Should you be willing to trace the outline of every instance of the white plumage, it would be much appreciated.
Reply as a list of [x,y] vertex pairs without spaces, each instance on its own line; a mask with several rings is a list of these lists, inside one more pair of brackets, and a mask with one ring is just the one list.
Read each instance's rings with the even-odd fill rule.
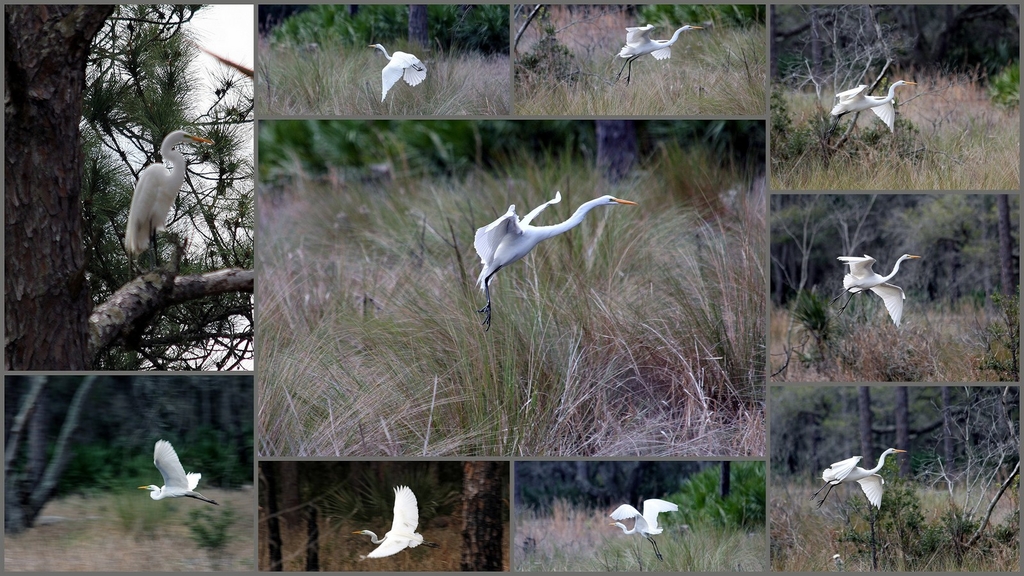
[[[394,488],[395,497],[394,516],[391,529],[385,534],[384,538],[379,540],[374,532],[367,530],[358,531],[353,533],[371,536],[371,542],[380,545],[368,554],[366,558],[381,558],[393,555],[406,548],[413,548],[424,543],[424,537],[416,532],[418,521],[418,505],[415,495],[408,486],[399,486]],[[430,543],[425,543],[429,546],[437,546]]]
[[629,504],[621,505],[609,515],[613,520],[627,520],[631,518],[635,519],[633,528],[629,529],[619,521],[609,525],[620,527],[625,534],[638,534],[651,542],[658,560],[664,560],[655,541],[651,536],[662,533],[663,529],[658,524],[657,517],[659,513],[678,511],[678,505],[671,502],[659,499],[646,499],[643,504],[643,514]]
[[894,131],[895,112],[892,104],[895,94],[895,90],[898,86],[909,85],[917,85],[913,82],[900,80],[890,85],[887,96],[867,96],[868,85],[862,85],[836,94],[837,103],[830,113],[833,119],[829,132],[833,131],[841,116],[853,112],[869,109],[877,115],[888,127],[890,131]]
[[682,32],[694,29],[701,29],[701,27],[686,25],[676,30],[670,40],[651,40],[649,36],[655,26],[649,24],[642,27],[627,27],[627,36],[626,43],[619,52],[618,57],[627,59],[617,76],[617,80],[621,77],[621,73],[628,64],[627,86],[631,76],[631,62],[645,54],[650,54],[657,60],[669,59],[671,55],[671,46],[675,43]]
[[426,77],[426,67],[417,57],[411,54],[399,51],[389,54],[381,44],[375,44],[368,47],[379,49],[390,62],[382,70],[382,95],[381,102],[383,102],[388,92],[398,80],[404,78],[405,82],[411,86],[415,86],[421,83]]
[[862,257],[843,256],[837,258],[850,266],[850,272],[844,276],[844,288],[851,293],[856,293],[865,290],[870,290],[881,297],[891,318],[896,326],[900,325],[905,294],[901,288],[887,282],[898,272],[900,263],[908,259],[917,259],[921,256],[905,254],[898,259],[891,273],[884,277],[873,271],[873,264],[877,261],[866,254]]
[[889,454],[906,452],[902,450],[891,448],[882,453],[875,468],[868,470],[856,466],[862,460],[862,456],[856,456],[834,463],[822,472],[822,479],[826,482],[819,490],[812,495],[812,499],[828,485],[829,489],[818,504],[819,508],[834,486],[843,483],[857,482],[871,504],[880,510],[884,480],[877,472],[884,466],[884,460]]

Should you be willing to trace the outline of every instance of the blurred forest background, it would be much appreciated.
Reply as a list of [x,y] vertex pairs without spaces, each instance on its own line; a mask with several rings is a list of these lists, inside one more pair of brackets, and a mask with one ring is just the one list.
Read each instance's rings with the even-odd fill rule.
[[[1020,5],[859,5],[772,5],[771,113],[773,189],[1015,189],[1019,187],[1019,75]],[[871,95],[885,95],[891,83],[903,79],[919,84],[897,90],[898,113],[894,134],[870,112],[846,115],[831,140],[826,133],[834,94],[864,84],[871,86]]]
[[[327,114],[336,115],[505,115],[511,112],[511,91],[509,71],[509,5],[494,4],[466,5],[348,5],[259,5],[260,32],[257,89],[261,114],[272,115]],[[426,64],[427,79],[414,88],[400,81],[392,88],[385,102],[381,102],[381,71],[388,62],[382,53],[367,46],[380,43],[392,54],[399,50],[413,54]]]
[[[597,461],[519,461],[515,463],[515,503],[516,515],[515,570],[520,571],[697,571],[766,570],[764,563],[767,541],[764,529],[766,517],[765,465],[761,462]],[[680,510],[658,514],[658,523],[665,531],[654,537],[665,561],[656,560],[650,543],[635,534],[625,535],[608,515],[621,504],[627,503],[642,511],[642,501],[654,497],[678,504]],[[632,519],[622,522],[632,529]]]
[[[509,570],[509,462],[471,462],[420,460],[416,461],[333,462],[317,461],[264,461],[260,463],[259,566],[263,570],[308,571],[396,571]],[[383,559],[363,558],[378,546],[366,535],[352,533],[366,529],[382,538],[392,525],[396,486],[408,486],[417,498],[419,519],[417,533],[440,547],[417,546]]]
[[[788,381],[837,380],[856,381],[1017,381],[1019,373],[1019,280],[1020,274],[1019,197],[1015,195],[775,195],[771,196],[771,377]],[[893,282],[906,292],[901,327],[894,327],[880,298],[871,293],[856,294],[843,314],[836,316],[847,295],[833,305],[829,302],[843,291],[842,280],[849,268],[835,258],[868,254],[877,260],[873,271],[885,276],[904,252],[923,258],[904,262]]]
[[[662,5],[513,5],[515,97],[517,115],[680,115],[759,116],[763,114],[767,76],[766,11],[763,5],[700,5],[670,4]],[[704,29],[683,31],[671,49],[671,59],[658,61],[647,54],[632,63],[632,82],[627,86],[625,72],[617,82],[616,75],[626,60],[616,57],[626,41],[626,27],[656,25],[649,38],[668,41],[682,25],[697,25]]]
[[[1017,385],[982,387],[824,387],[771,386],[771,527],[772,569],[781,571],[872,570],[964,572],[969,571],[1016,571],[1019,564],[1019,473],[1020,391]],[[816,508],[810,496],[821,486],[820,473],[834,462],[862,454],[861,468],[874,468],[880,453],[892,446],[909,452],[888,457],[881,472],[885,489],[880,510],[872,508],[857,484],[836,486],[821,508]],[[835,553],[841,557],[840,565],[832,559]]]
[[[253,377],[249,376],[8,376],[5,380],[5,570],[38,570],[147,571],[158,565],[165,570],[253,570]],[[197,491],[221,504],[217,507],[189,498],[152,500],[149,493],[136,487],[164,482],[153,462],[154,446],[160,438],[172,443],[186,472],[202,473]]]
[[[764,287],[764,124],[757,121],[558,121],[270,121],[260,125],[261,216],[260,329],[260,453],[265,455],[738,454],[763,454]],[[474,232],[516,204],[521,215],[552,198],[558,189],[564,199],[533,222],[540,225],[563,221],[585,201],[608,193],[640,204],[594,210],[579,227],[541,244],[522,261],[502,271],[490,286],[495,315],[488,333],[480,324],[479,258],[473,248]]]

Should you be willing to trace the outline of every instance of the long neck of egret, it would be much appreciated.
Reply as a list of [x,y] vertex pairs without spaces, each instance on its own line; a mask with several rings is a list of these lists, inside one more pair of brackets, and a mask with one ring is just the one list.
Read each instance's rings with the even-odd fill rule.
[[171,175],[172,181],[177,182],[183,182],[185,171],[185,160],[182,154],[172,147],[183,141],[183,134],[180,132],[172,132],[162,141],[161,150],[162,159],[164,163],[170,162],[172,165],[172,170]]
[[379,44],[378,44],[374,46],[374,47],[382,52],[389,61],[393,58],[391,56],[383,46]]
[[885,458],[890,454],[897,451],[893,449],[888,449],[881,454],[877,463],[876,467],[868,471],[869,474],[874,474],[881,470],[884,466]]
[[587,202],[581,205],[569,219],[560,224],[555,225],[534,227],[533,228],[538,234],[538,241],[552,237],[568,231],[581,223],[588,212],[596,207],[609,204],[602,198],[598,198]]
[[[887,282],[894,277],[897,273],[901,262],[911,258],[909,255],[903,255],[898,259],[894,265],[892,272],[887,276],[883,277],[882,282]],[[892,95],[893,88],[890,88],[890,99]]]

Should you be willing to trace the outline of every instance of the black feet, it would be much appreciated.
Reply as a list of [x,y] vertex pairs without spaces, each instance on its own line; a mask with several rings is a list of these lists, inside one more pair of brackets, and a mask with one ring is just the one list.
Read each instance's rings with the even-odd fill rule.
[[491,313],[490,304],[487,304],[482,308],[478,310],[478,313],[485,314],[484,320],[480,324],[486,326],[485,331],[489,331],[491,320]]

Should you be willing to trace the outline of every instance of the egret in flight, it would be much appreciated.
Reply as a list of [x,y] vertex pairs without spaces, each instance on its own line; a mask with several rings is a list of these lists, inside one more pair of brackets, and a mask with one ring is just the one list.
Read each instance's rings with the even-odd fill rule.
[[520,220],[515,211],[515,205],[511,205],[505,215],[476,231],[474,246],[480,257],[483,267],[477,282],[485,293],[486,305],[477,312],[486,315],[482,323],[489,329],[491,318],[491,299],[489,293],[489,281],[502,268],[519,260],[529,253],[539,242],[565,232],[580,224],[588,212],[597,206],[622,205],[637,205],[636,203],[606,195],[582,204],[570,218],[561,224],[548,226],[533,226],[529,224],[536,216],[548,206],[560,202],[560,192],[556,192],[555,198],[537,207]]
[[397,51],[390,55],[381,44],[375,44],[368,47],[379,49],[390,62],[382,70],[382,98],[380,102],[384,102],[387,93],[400,78],[404,78],[405,82],[411,86],[415,86],[421,83],[426,77],[426,66],[415,56],[406,52]]
[[870,109],[889,127],[890,131],[894,131],[895,112],[892,105],[897,87],[905,85],[917,85],[913,82],[900,80],[890,85],[887,96],[870,96],[866,94],[870,86],[862,84],[855,88],[835,94],[838,101],[830,113],[833,118],[828,132],[830,136],[843,115],[854,112]]
[[164,163],[171,162],[172,170],[168,171],[163,163],[151,164],[141,172],[133,194],[125,237],[125,248],[134,257],[142,253],[152,244],[154,260],[154,265],[157,261],[156,232],[165,230],[167,215],[182,186],[185,177],[186,163],[182,154],[173,148],[177,144],[188,141],[199,143],[213,144],[210,140],[178,130],[167,135],[161,143],[161,154]]
[[675,43],[682,32],[695,29],[702,29],[701,27],[686,25],[676,30],[674,34],[670,40],[651,40],[649,36],[654,26],[649,24],[642,27],[627,27],[627,40],[617,57],[627,59],[617,76],[616,81],[621,77],[621,73],[628,65],[627,84],[629,84],[631,75],[631,62],[645,54],[651,54],[656,60],[663,60],[671,57],[671,46]]
[[876,473],[883,468],[886,456],[895,453],[905,453],[906,451],[893,448],[889,448],[882,453],[875,468],[868,470],[856,466],[862,460],[862,456],[857,456],[831,464],[831,466],[823,471],[822,478],[826,483],[810,498],[815,498],[824,488],[829,487],[818,503],[817,507],[821,506],[835,485],[846,483],[857,482],[871,504],[880,510],[884,481],[881,476]]
[[663,529],[658,525],[657,517],[660,512],[673,512],[678,510],[678,505],[661,499],[646,499],[643,504],[643,514],[629,504],[623,504],[609,515],[613,520],[622,520],[635,518],[633,528],[628,530],[625,525],[620,522],[611,523],[610,526],[616,526],[622,529],[625,534],[637,534],[647,539],[652,545],[657,558],[663,561],[663,557],[655,541],[652,536],[662,533]]
[[164,479],[164,486],[158,487],[154,485],[140,486],[139,489],[146,489],[151,491],[150,497],[154,500],[160,500],[164,498],[190,497],[216,505],[219,503],[194,491],[201,477],[201,473],[190,473],[186,474],[175,451],[170,443],[164,440],[160,440],[155,443],[154,456],[154,463]]
[[[908,259],[918,259],[922,257],[915,255],[905,254],[897,260],[891,273],[884,277],[874,272],[872,267],[876,260],[868,255],[862,257],[846,256],[839,256],[839,260],[849,264],[850,272],[844,276],[844,289],[852,294],[866,290],[870,290],[881,297],[891,318],[898,328],[900,324],[905,294],[900,287],[887,282],[897,274],[901,262]],[[849,303],[849,299],[841,309],[840,315]],[[841,297],[842,293],[831,302]]]
[[422,544],[431,547],[439,547],[435,543],[425,542],[423,536],[415,532],[418,522],[418,505],[415,495],[408,486],[399,486],[394,488],[395,497],[394,512],[392,527],[385,535],[383,539],[379,539],[374,532],[367,530],[353,532],[353,534],[361,534],[370,536],[372,544],[379,544],[379,546],[368,554],[366,558],[381,558],[393,555],[406,548],[413,548]]

